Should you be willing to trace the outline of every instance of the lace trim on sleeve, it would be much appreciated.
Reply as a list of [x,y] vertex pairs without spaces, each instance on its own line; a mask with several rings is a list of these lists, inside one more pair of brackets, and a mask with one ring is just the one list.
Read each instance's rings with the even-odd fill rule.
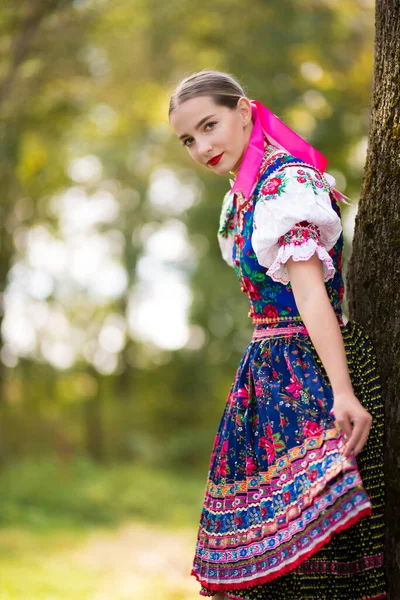
[[333,277],[335,273],[332,257],[328,253],[325,247],[320,240],[320,231],[318,227],[311,223],[298,223],[291,230],[279,238],[279,248],[275,257],[272,263],[266,272],[273,280],[287,285],[289,282],[289,276],[286,264],[289,258],[292,257],[294,261],[305,261],[315,254],[317,254],[323,266],[324,281],[327,281]]

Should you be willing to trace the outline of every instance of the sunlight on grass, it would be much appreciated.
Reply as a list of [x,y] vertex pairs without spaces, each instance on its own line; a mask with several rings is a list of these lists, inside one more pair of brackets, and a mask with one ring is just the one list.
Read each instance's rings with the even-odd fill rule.
[[58,600],[91,598],[91,593],[93,589],[93,579],[90,572],[78,563],[73,564],[69,557],[71,551],[82,539],[82,535],[78,532],[65,532],[56,531],[52,533],[42,534],[34,533],[15,528],[8,528],[0,532],[0,580],[0,600],[43,600],[53,598]]
[[0,600],[154,600],[189,600],[197,597],[197,585],[189,575],[195,532],[168,531],[147,525],[132,523],[126,523],[112,531],[95,528],[83,535],[78,531],[64,532],[57,531],[41,534],[10,528],[0,531]]
[[98,466],[83,459],[66,465],[47,460],[40,463],[30,462],[18,463],[0,473],[1,498],[0,507],[0,600],[191,600],[197,598],[199,586],[190,576],[190,572],[204,484],[201,478],[171,472],[153,471],[146,467],[130,465]]

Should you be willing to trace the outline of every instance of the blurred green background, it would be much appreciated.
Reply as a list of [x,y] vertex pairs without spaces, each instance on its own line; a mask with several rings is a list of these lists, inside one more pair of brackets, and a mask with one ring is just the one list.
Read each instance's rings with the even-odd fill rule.
[[373,58],[374,8],[371,0],[286,0],[265,2],[162,0],[3,0],[0,9],[0,169],[2,182],[0,268],[1,293],[0,416],[0,600],[154,600],[189,600],[197,597],[198,587],[189,574],[212,442],[234,372],[251,334],[245,295],[241,294],[233,271],[221,260],[216,235],[221,202],[230,182],[198,168],[171,133],[167,117],[169,95],[182,76],[207,67],[234,73],[252,98],[259,99],[329,157],[329,171],[354,204],[343,210],[347,261],[366,151]]

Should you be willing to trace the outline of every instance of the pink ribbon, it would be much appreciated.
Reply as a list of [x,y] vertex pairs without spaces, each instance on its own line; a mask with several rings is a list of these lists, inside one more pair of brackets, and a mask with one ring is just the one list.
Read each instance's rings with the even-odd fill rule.
[[250,140],[233,186],[231,190],[232,194],[241,190],[245,198],[249,197],[252,191],[257,178],[264,152],[264,140],[265,136],[270,137],[272,142],[288,151],[291,155],[302,160],[315,167],[323,174],[328,163],[327,159],[317,150],[286,125],[264,105],[257,101],[251,101],[252,107],[252,115],[254,124]]

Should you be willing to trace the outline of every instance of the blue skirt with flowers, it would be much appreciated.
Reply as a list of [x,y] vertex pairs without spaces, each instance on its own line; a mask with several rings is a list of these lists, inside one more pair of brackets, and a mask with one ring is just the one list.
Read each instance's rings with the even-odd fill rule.
[[192,573],[201,583],[200,595],[209,596],[222,591],[228,598],[278,600],[376,600],[386,598],[383,564],[383,485],[382,435],[383,417],[381,392],[372,345],[364,331],[357,323],[348,323],[342,330],[350,372],[355,394],[373,417],[373,424],[367,444],[357,458],[343,456],[344,440],[332,414],[333,394],[322,365],[304,327],[271,331],[267,326],[257,326],[253,340],[245,350],[230,390],[213,448]]

